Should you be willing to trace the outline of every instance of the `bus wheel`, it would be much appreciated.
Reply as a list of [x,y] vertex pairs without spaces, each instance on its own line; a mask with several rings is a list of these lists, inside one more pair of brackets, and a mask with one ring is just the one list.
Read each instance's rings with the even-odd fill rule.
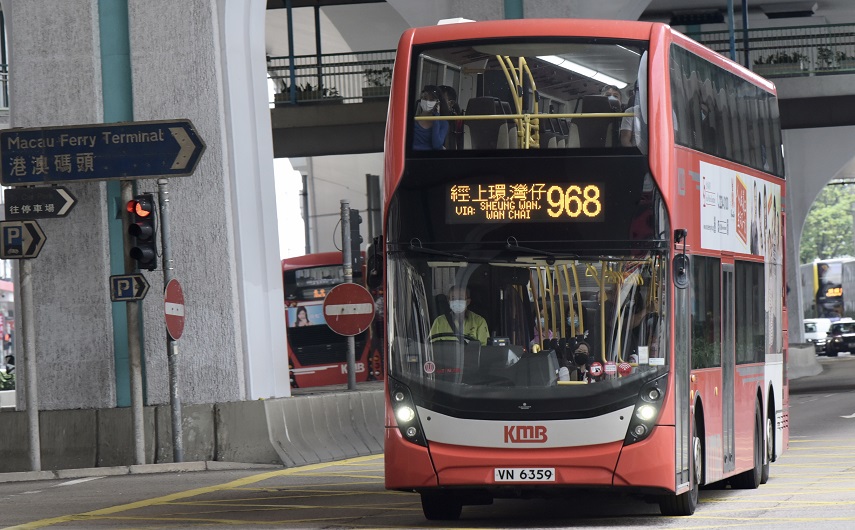
[[444,492],[423,492],[421,495],[421,501],[424,515],[427,520],[458,520],[462,511],[462,503],[452,495]]
[[692,458],[691,489],[683,494],[669,494],[661,497],[659,502],[660,510],[663,515],[683,516],[693,515],[698,504],[699,486],[703,476],[704,455],[703,444],[697,432],[697,422],[693,423],[692,442]]
[[772,413],[767,416],[766,421],[765,443],[766,453],[761,474],[761,484],[767,483],[770,475],[770,464],[774,456],[775,438],[775,429],[772,415],[775,413],[770,411]]
[[754,464],[753,468],[733,477],[730,482],[733,488],[742,489],[754,489],[758,488],[762,481],[764,444],[763,441],[763,426],[761,409],[758,402],[755,406],[755,422],[754,445]]

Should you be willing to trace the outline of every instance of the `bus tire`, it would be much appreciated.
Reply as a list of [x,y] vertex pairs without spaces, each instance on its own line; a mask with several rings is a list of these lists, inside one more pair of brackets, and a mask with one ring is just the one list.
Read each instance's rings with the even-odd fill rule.
[[761,409],[758,402],[755,406],[755,421],[754,446],[754,463],[753,468],[748,470],[733,477],[730,482],[732,487],[738,489],[757,489],[760,485],[762,481],[764,444],[763,439],[763,425]]
[[761,474],[761,484],[766,484],[768,481],[770,473],[770,464],[774,457],[775,443],[775,428],[773,419],[774,417],[774,410],[770,410],[766,418],[765,423],[766,427],[765,432],[765,456]]
[[462,512],[462,503],[452,495],[444,492],[422,492],[421,497],[422,508],[425,518],[429,520],[458,520]]
[[688,516],[694,513],[698,503],[699,485],[703,478],[704,454],[703,442],[698,434],[697,427],[697,420],[694,420],[692,434],[692,471],[690,475],[691,487],[688,491],[682,494],[668,494],[661,497],[659,501],[660,511],[662,515],[671,516]]

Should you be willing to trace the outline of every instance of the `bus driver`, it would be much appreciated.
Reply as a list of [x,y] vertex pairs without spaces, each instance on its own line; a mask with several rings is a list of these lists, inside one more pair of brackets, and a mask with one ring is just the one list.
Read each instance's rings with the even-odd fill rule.
[[453,287],[449,290],[448,297],[451,313],[438,316],[432,324],[430,331],[431,341],[454,340],[452,336],[462,334],[464,338],[477,339],[482,345],[486,345],[489,334],[488,327],[485,318],[467,309],[471,301],[469,288]]

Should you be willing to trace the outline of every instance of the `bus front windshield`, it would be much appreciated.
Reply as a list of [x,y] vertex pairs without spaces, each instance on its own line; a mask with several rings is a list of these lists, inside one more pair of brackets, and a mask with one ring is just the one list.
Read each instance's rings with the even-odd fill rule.
[[450,395],[488,395],[501,399],[531,399],[606,394],[632,381],[646,380],[665,369],[666,314],[665,293],[666,258],[663,252],[646,252],[620,256],[609,254],[566,259],[517,248],[524,256],[503,252],[473,252],[469,257],[431,253],[416,248],[391,254],[389,277],[394,296],[390,297],[392,373],[402,380]]
[[646,42],[575,38],[558,41],[543,38],[535,40],[494,39],[450,46],[427,48],[418,52],[416,71],[410,88],[413,116],[410,146],[413,152],[500,150],[589,149],[631,149],[647,153],[646,72]]

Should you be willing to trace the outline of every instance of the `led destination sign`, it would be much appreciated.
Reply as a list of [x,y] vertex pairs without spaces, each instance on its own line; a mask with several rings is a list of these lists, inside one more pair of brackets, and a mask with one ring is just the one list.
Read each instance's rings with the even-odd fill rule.
[[446,222],[451,223],[468,223],[520,221],[548,222],[553,221],[602,222],[604,218],[603,194],[604,186],[600,183],[525,183],[513,184],[494,182],[475,184],[451,184],[446,189]]

